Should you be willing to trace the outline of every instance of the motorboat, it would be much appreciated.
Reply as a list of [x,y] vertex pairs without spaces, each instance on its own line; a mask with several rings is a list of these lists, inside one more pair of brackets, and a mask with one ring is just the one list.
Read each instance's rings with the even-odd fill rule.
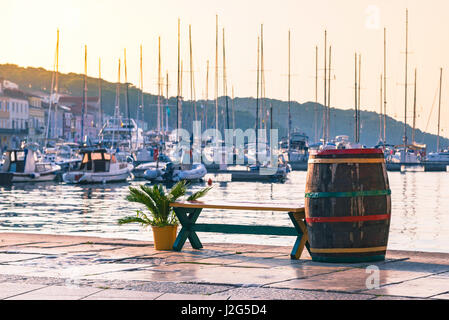
[[91,183],[104,183],[126,181],[129,176],[130,176],[133,169],[133,165],[116,157],[118,156],[109,152],[105,149],[97,148],[87,148],[80,151],[82,159],[79,169],[67,172],[63,174],[63,181],[70,184]]
[[39,160],[37,152],[29,148],[22,149],[12,149],[5,152],[3,164],[1,170],[1,179],[0,177],[1,184],[9,184],[23,182],[35,182],[52,181],[56,179],[58,173],[61,169],[61,167],[57,165]]
[[201,181],[207,173],[207,170],[204,164],[200,163],[196,163],[189,165],[177,164],[170,162],[162,166],[160,162],[158,167],[155,166],[145,171],[144,178],[150,181],[170,183],[172,182],[185,181]]
[[143,163],[138,165],[134,168],[132,172],[135,178],[144,178],[148,180],[152,180],[156,178],[160,175],[162,175],[164,168],[165,170],[166,163],[164,162],[149,162],[147,163]]
[[189,181],[197,181],[202,179],[207,173],[207,171],[204,165],[205,164],[199,163],[193,163],[190,168],[184,168],[181,166],[180,170],[175,170],[173,174],[173,181],[177,182],[182,180]]

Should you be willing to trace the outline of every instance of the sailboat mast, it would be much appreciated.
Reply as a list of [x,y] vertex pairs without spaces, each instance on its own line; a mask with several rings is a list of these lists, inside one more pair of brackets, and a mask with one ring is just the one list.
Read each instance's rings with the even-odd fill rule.
[[100,127],[104,126],[103,125],[103,118],[102,101],[102,94],[101,71],[101,58],[99,58],[99,79],[98,83],[99,93],[99,113]]
[[143,125],[144,123],[144,95],[143,72],[143,60],[142,45],[140,45],[140,82],[141,86],[140,90],[141,98],[141,102],[140,106],[141,110],[141,120]]
[[[54,87],[55,98],[57,97],[59,84],[59,28],[57,31],[57,37],[56,56],[56,63],[55,82],[55,89]],[[54,125],[54,137],[57,138],[58,136],[57,119],[58,105],[56,101],[55,100]]]
[[416,123],[416,107],[417,89],[417,70],[415,67],[415,73],[414,78],[415,76],[414,87],[414,97],[413,116],[413,123],[412,138],[412,142],[414,145],[415,141],[415,137]]
[[83,98],[82,113],[82,117],[81,121],[82,121],[81,125],[82,139],[84,140],[85,133],[84,130],[85,123],[85,119],[87,112],[87,45],[85,45],[85,49],[84,66],[84,83]]
[[169,84],[169,78],[168,69],[166,72],[166,105],[165,116],[166,120],[165,129],[165,133],[167,133],[169,129],[168,115],[169,111],[169,90],[168,92]]
[[111,148],[115,147],[114,146],[115,134],[115,129],[118,124],[119,126],[121,121],[120,112],[120,88],[121,84],[120,79],[121,69],[120,71],[121,65],[121,61],[119,58],[118,63],[118,81],[116,85],[116,97],[115,104],[114,119],[113,128],[114,128],[112,137]]
[[120,84],[121,86],[120,79],[120,75],[121,61],[119,58],[118,63],[118,81],[116,85],[116,92],[115,107],[114,118],[118,119],[120,116]]
[[209,60],[207,60],[206,75],[206,79],[205,102],[205,127],[207,130],[208,126],[208,117],[207,119],[208,111],[208,93],[209,87]]
[[216,46],[215,65],[215,129],[218,130],[219,130],[218,121],[218,15],[216,15]]
[[327,125],[327,114],[326,110],[327,106],[327,59],[327,30],[325,30],[324,52],[324,99],[323,120],[323,134],[324,142],[326,145],[327,141],[326,131]]
[[355,143],[358,143],[359,142],[358,133],[358,107],[357,80],[357,53],[355,53],[355,76],[354,89],[355,103],[354,108],[355,106],[354,121],[354,137]]
[[328,90],[327,109],[327,121],[326,136],[329,140],[330,134],[330,104],[331,80],[331,60],[332,52],[332,48],[330,45],[329,50],[329,59],[328,78]]
[[260,60],[259,62],[260,52],[260,37],[258,37],[257,44],[257,68],[256,72],[257,74],[257,86],[256,105],[256,133],[256,164],[258,164],[258,138],[259,120],[259,84],[260,80],[259,75],[259,68]]
[[197,107],[196,102],[194,98],[194,88],[193,90],[194,85],[194,81],[193,76],[194,78],[193,68],[192,43],[191,29],[191,25],[189,25],[189,35],[190,55],[190,83],[191,99],[191,103],[195,104],[194,105],[194,111],[195,121],[198,121]]
[[[138,98],[140,93],[140,103],[137,107],[136,116],[136,122],[137,126],[136,135],[136,141],[135,146],[136,150],[138,148],[138,144],[139,130],[138,131],[139,123],[139,114],[143,109],[143,74],[142,55],[142,45],[140,45],[140,82],[140,91],[138,94]],[[142,124],[143,122],[143,116],[142,118]]]
[[287,136],[287,145],[288,151],[290,154],[291,142],[291,91],[291,32],[289,29],[288,34],[288,122],[287,131],[288,129]]
[[160,37],[158,37],[158,88],[157,109],[157,130],[159,134],[161,131],[161,126],[162,120],[161,109],[162,89],[161,76],[162,78],[161,71],[161,54]]
[[440,81],[439,96],[439,100],[438,117],[438,127],[437,144],[437,152],[441,151],[440,150],[440,120],[441,104],[442,86],[442,80],[443,68],[440,68]]
[[124,54],[125,82],[125,89],[126,87],[125,96],[125,102],[126,110],[128,121],[128,127],[129,141],[129,145],[131,148],[132,144],[131,123],[130,115],[129,100],[129,84],[127,80],[127,71],[126,52],[126,47],[124,50]]
[[316,46],[315,54],[316,58],[315,79],[315,110],[314,133],[314,139],[316,143],[318,140],[318,122],[317,124],[318,118],[318,46]]
[[260,104],[261,110],[260,115],[260,128],[263,129],[263,123],[265,107],[265,89],[264,62],[264,45],[263,28],[263,24],[261,24],[261,30],[260,59],[260,81],[261,85],[260,90]]
[[223,90],[225,98],[226,118],[226,129],[230,129],[230,125],[229,123],[230,119],[228,102],[227,87],[226,67],[226,62],[225,43],[225,30],[223,27]]
[[383,89],[382,91],[383,83],[383,77],[381,73],[380,78],[380,104],[379,121],[379,143],[382,139],[382,121],[383,115],[382,117],[383,100],[382,102],[383,96],[382,97]]
[[[180,20],[178,17],[178,56],[177,75],[177,129],[179,129],[180,125],[180,119],[179,115],[180,111]],[[177,142],[179,142],[179,132],[177,132]]]
[[51,115],[52,99],[54,88],[56,64],[56,58],[58,49],[59,35],[59,28],[57,31],[57,45],[54,58],[53,71],[51,83],[49,105],[48,113],[46,130],[45,141],[44,145],[47,146],[49,136],[50,122]]
[[180,69],[181,67],[180,76],[180,108],[179,112],[180,122],[180,126],[182,129],[182,113],[183,95],[183,76],[184,72],[183,65],[183,61],[181,58],[181,64]]
[[359,54],[358,67],[358,99],[357,106],[358,104],[357,113],[357,120],[358,142],[360,142],[361,130],[361,118],[360,114],[361,102],[361,60],[361,54]]
[[234,86],[232,86],[232,114],[233,126],[233,130],[234,132],[236,128],[235,125],[235,101],[234,90]]
[[405,92],[404,121],[404,138],[403,136],[404,147],[406,146],[408,142],[407,135],[407,106],[408,78],[407,79],[408,73],[408,8],[406,11],[406,37],[405,58]]
[[386,61],[386,28],[384,28],[384,60],[383,87],[384,105],[383,118],[384,118],[383,125],[383,141],[386,142],[386,114],[387,98],[386,75],[386,68],[387,70]]

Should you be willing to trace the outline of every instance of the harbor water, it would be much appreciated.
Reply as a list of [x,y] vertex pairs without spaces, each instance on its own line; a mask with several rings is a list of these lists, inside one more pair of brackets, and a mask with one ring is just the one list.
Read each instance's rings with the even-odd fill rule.
[[[35,184],[16,185],[6,188],[0,187],[0,232],[19,232],[110,237],[152,241],[152,232],[136,224],[118,225],[116,220],[128,215],[134,215],[136,209],[142,209],[141,205],[127,202],[124,197],[128,194],[128,187],[145,183],[145,181],[130,181],[126,183],[113,184],[73,185],[50,182]],[[392,216],[388,249],[408,250],[449,253],[449,197],[447,193],[449,189],[449,172],[389,172],[390,185],[392,192]],[[284,183],[231,182],[228,175],[207,174],[205,181],[211,177],[214,186],[205,199],[234,201],[289,202],[303,203],[306,178],[306,172],[296,171],[290,173],[288,180]],[[286,213],[242,211],[204,210],[198,221],[200,223],[209,223],[292,226]],[[231,235],[203,233],[199,235],[203,244],[218,242],[258,244],[291,246],[295,239],[291,237],[286,237],[251,235]],[[204,183],[192,185],[192,191],[205,187]]]

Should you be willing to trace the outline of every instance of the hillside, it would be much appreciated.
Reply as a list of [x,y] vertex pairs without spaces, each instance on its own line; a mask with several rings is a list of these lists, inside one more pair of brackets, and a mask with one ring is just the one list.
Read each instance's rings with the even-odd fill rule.
[[[18,84],[23,91],[40,91],[48,93],[51,85],[51,72],[41,68],[24,68],[10,64],[0,65],[0,78],[7,79]],[[303,103],[291,102],[292,127],[306,133],[313,140],[314,134],[315,108],[320,122],[323,105],[310,102]],[[235,110],[236,127],[244,130],[251,127],[255,128],[256,98],[235,98],[234,102]],[[347,135],[352,139],[354,130],[354,115],[352,110],[346,110],[331,108],[331,115],[330,136]],[[361,143],[371,147],[378,142],[379,120],[379,115],[374,112],[361,111]],[[265,99],[265,107],[273,107],[273,127],[280,129],[279,138],[287,134],[288,102],[272,99]],[[83,87],[83,75],[72,73],[59,75],[59,93],[81,96]],[[108,114],[113,114],[114,109],[116,84],[102,80],[102,88],[103,110]],[[402,144],[403,123],[387,116],[387,142],[393,144]],[[145,107],[144,116],[150,128],[155,128],[157,112],[156,108],[157,96],[145,93],[144,98]],[[202,104],[207,110],[207,116],[209,128],[215,123],[215,101],[197,101],[197,108],[200,115]],[[416,130],[416,141],[427,144],[429,151],[434,151],[436,147],[436,135]],[[183,127],[191,131],[194,116],[193,107],[189,102],[183,102]],[[138,96],[139,90],[134,86],[130,84],[129,91],[130,116],[135,118],[138,102]],[[170,127],[176,127],[176,97],[170,97],[169,102],[170,113],[169,122]],[[88,77],[88,96],[98,96],[98,79]],[[220,118],[219,125],[222,129],[225,124],[225,97],[219,97]],[[125,106],[124,84],[122,86],[120,100],[120,105]],[[442,146],[449,146],[449,139],[443,138],[439,141]],[[408,127],[408,135],[410,138],[412,129]],[[229,98],[229,111],[233,104]],[[230,123],[232,127],[232,119]]]

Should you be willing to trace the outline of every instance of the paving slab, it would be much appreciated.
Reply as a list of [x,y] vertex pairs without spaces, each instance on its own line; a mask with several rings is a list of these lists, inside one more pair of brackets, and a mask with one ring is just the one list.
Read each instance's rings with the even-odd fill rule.
[[104,290],[103,289],[88,287],[81,287],[59,286],[48,286],[43,288],[19,295],[6,299],[7,300],[78,300],[100,291]]
[[388,258],[399,259],[403,258],[413,262],[432,263],[434,264],[449,265],[448,253],[423,252],[415,251],[388,250],[386,257]]
[[43,272],[47,271],[47,269],[41,268],[22,266],[18,267],[18,266],[6,264],[0,264],[0,274],[3,275],[26,275],[30,276],[38,272]]
[[105,289],[90,295],[81,300],[153,300],[164,294],[159,292],[149,292],[129,290]]
[[[367,290],[367,281],[371,273],[367,273],[365,269],[359,268],[352,268],[352,269],[315,276],[304,279],[292,280],[275,284],[271,286],[283,288],[298,289],[349,292],[357,292]],[[427,275],[426,273],[386,270],[379,270],[379,283],[381,286],[391,283],[395,283],[420,277]],[[373,292],[365,292],[370,294]]]
[[390,285],[381,288],[369,291],[370,294],[386,295],[397,296],[414,297],[421,298],[428,298],[440,295],[449,293],[449,277],[433,276],[430,276],[421,278]]
[[409,259],[405,260],[395,261],[382,265],[382,269],[388,270],[405,271],[417,272],[426,273],[429,275],[439,273],[449,272],[449,264],[440,264],[436,263],[432,260],[425,262],[414,261]]
[[230,266],[211,268],[206,268],[198,269],[195,274],[196,278],[191,280],[200,283],[230,284],[239,285],[263,285],[281,282],[293,279],[309,277],[315,275],[333,272],[339,268],[330,267],[319,267],[311,268],[299,265],[300,266],[294,268],[286,267],[279,267],[266,269],[264,268],[247,268]]
[[42,255],[36,254],[16,254],[0,253],[0,263],[3,264],[3,263],[18,262],[43,257]]
[[228,297],[224,296],[219,296],[221,297],[215,296],[206,295],[190,294],[183,294],[169,293],[165,293],[161,295],[155,300],[227,300]]
[[79,279],[87,277],[91,275],[95,275],[100,276],[103,274],[114,272],[125,272],[141,268],[145,268],[149,265],[137,264],[136,265],[130,264],[119,264],[112,263],[108,264],[95,264],[89,265],[75,266],[64,268],[47,269],[32,273],[28,273],[30,275],[42,277],[49,277],[66,278]]
[[48,254],[52,255],[56,254],[79,253],[87,253],[91,252],[93,253],[100,252],[104,252],[110,250],[116,250],[119,248],[109,245],[101,245],[79,244],[69,245],[61,245],[57,246],[51,245],[42,247],[28,246],[11,246],[7,248],[11,252],[23,253],[44,254]]
[[445,294],[438,295],[436,296],[431,297],[435,299],[449,300],[449,293],[447,293]]
[[4,299],[15,296],[21,294],[23,294],[46,287],[46,285],[38,284],[33,284],[13,283],[4,282],[0,283],[0,299]]
[[250,288],[240,288],[232,289],[222,293],[213,294],[212,296],[218,296],[229,297],[229,300],[364,300],[373,299],[375,295],[359,294],[352,294],[328,292],[312,291],[300,290],[282,289],[270,288],[252,287]]
[[105,280],[109,281],[113,280],[132,281],[145,281],[152,282],[150,281],[165,282],[179,282],[194,281],[198,279],[197,273],[198,274],[197,270],[188,270],[188,269],[180,271],[160,271],[152,270],[152,268],[144,268],[136,270],[137,269],[132,270],[113,272],[106,273],[93,275],[87,275],[82,277],[83,279],[98,280]]

